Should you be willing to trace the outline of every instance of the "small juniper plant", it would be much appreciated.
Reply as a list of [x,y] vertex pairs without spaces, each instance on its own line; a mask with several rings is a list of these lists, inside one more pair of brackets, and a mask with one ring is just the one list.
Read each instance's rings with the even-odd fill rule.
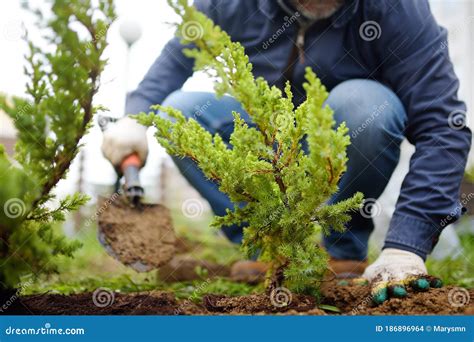
[[76,194],[56,201],[51,191],[66,174],[79,149],[81,138],[86,134],[94,114],[101,108],[93,105],[93,98],[98,89],[100,75],[106,63],[102,55],[106,45],[106,33],[115,16],[112,0],[50,0],[51,11],[44,16],[36,10],[38,21],[47,49],[43,49],[28,41],[29,53],[26,58],[25,73],[28,77],[25,98],[0,95],[0,109],[4,111],[13,119],[17,132],[17,141],[14,158],[8,157],[0,144],[0,290],[17,287],[23,275],[54,271],[54,255],[70,256],[80,245],[74,241],[68,241],[54,229],[58,222],[64,221],[66,213],[77,208],[86,202],[86,195]]
[[[351,198],[331,205],[326,204],[328,200],[338,189],[338,182],[346,167],[346,148],[350,143],[345,123],[334,129],[333,111],[323,104],[328,94],[323,85],[309,67],[306,71],[306,82],[304,86],[307,98],[300,106],[294,107],[290,85],[286,85],[284,92],[260,78],[254,78],[252,68],[241,44],[235,42],[218,26],[184,0],[169,0],[170,5],[183,20],[177,26],[177,35],[183,39],[183,44],[193,43],[194,47],[183,50],[186,55],[195,59],[195,70],[204,70],[216,76],[215,90],[217,95],[230,94],[238,100],[251,118],[253,125],[244,122],[239,113],[234,113],[234,130],[228,146],[218,134],[212,136],[195,119],[186,119],[181,112],[173,108],[156,105],[151,109],[166,112],[172,120],[153,113],[140,113],[137,117],[142,124],[157,127],[156,137],[170,154],[195,161],[206,176],[219,185],[219,190],[227,194],[235,206],[234,210],[228,210],[225,216],[215,218],[213,225],[219,227],[226,225],[246,223],[242,247],[249,256],[259,254],[261,259],[271,264],[269,287],[284,286],[296,292],[315,292],[327,266],[327,254],[315,243],[315,235],[322,230],[327,233],[331,229],[342,231],[350,218],[350,211],[360,208],[363,196],[359,193]],[[303,151],[302,140],[306,140],[307,151]],[[197,34],[189,35],[191,25]]]

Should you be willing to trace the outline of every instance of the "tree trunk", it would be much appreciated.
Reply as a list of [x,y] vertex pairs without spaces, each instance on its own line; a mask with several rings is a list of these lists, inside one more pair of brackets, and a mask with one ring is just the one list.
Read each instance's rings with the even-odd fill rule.
[[280,266],[275,270],[270,279],[270,282],[266,290],[266,291],[269,295],[273,292],[272,291],[282,286],[285,279],[284,272],[285,267],[286,268],[287,264],[285,264]]

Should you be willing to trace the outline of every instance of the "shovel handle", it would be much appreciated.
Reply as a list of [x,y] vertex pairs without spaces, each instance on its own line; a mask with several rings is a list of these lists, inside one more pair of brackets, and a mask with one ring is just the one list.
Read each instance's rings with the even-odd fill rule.
[[139,169],[141,167],[142,163],[138,154],[137,153],[133,153],[126,157],[122,162],[120,167],[122,172],[124,172],[128,167],[133,166]]
[[138,206],[144,193],[144,191],[140,183],[139,174],[140,168],[142,164],[138,154],[134,153],[124,159],[121,165],[121,169],[123,173],[125,180],[124,186],[125,194],[128,199],[133,206]]

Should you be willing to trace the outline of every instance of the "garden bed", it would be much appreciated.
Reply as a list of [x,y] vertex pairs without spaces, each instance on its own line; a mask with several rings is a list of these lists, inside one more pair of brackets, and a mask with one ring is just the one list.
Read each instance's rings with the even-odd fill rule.
[[[406,299],[392,299],[379,306],[372,306],[370,300],[370,291],[368,286],[349,285],[341,286],[334,283],[328,283],[322,290],[322,303],[337,307],[342,312],[325,311],[319,308],[314,297],[293,294],[290,303],[285,306],[274,305],[269,297],[264,294],[255,294],[234,297],[219,295],[205,295],[198,303],[188,300],[177,300],[172,292],[154,291],[132,294],[114,293],[99,304],[94,303],[94,293],[84,293],[71,295],[49,294],[34,295],[21,297],[16,306],[15,314],[54,315],[203,315],[244,314],[321,315],[330,314],[357,315],[387,315],[395,314],[436,315],[474,314],[474,303],[468,303],[457,302],[453,304],[453,299],[448,299],[455,291],[459,291],[458,287],[449,286],[438,289],[432,289],[428,292],[410,292]],[[474,298],[474,289],[470,289],[463,293],[469,293],[470,299]]]

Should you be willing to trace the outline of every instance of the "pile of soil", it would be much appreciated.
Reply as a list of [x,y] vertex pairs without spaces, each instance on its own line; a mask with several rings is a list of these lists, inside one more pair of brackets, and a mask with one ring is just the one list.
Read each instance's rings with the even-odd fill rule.
[[99,234],[99,239],[106,248],[107,252],[124,264],[132,267],[139,271],[145,271],[157,268],[169,262],[176,252],[176,236],[172,224],[169,210],[164,206],[157,204],[143,204],[138,207],[132,207],[123,196],[116,196],[109,199],[101,199],[98,212]]
[[316,299],[310,296],[298,295],[293,294],[291,299],[286,303],[279,302],[274,305],[270,297],[263,294],[253,294],[253,295],[233,297],[218,295],[208,295],[203,298],[203,303],[205,307],[210,313],[219,314],[253,314],[257,313],[268,314],[281,313],[292,314],[301,312],[307,314],[311,311],[314,314],[324,314],[324,312],[316,308]]
[[[377,307],[372,304],[369,286],[360,286],[354,285],[340,286],[330,283],[322,288],[324,299],[324,304],[334,305],[340,309],[343,314],[352,315],[439,315],[474,314],[474,289],[467,290],[468,296],[464,296],[464,292],[460,288],[452,286],[448,286],[441,288],[432,288],[426,292],[416,292],[412,290],[408,290],[408,296],[402,299],[392,298]],[[460,296],[465,298],[455,298],[458,292]]]
[[52,315],[176,315],[182,311],[182,314],[193,314],[203,312],[198,306],[192,303],[179,304],[172,293],[155,291],[147,293],[127,294],[115,293],[105,302],[100,302],[94,301],[94,293],[84,293],[72,295],[48,294],[23,297],[21,300],[24,310],[19,314]]
[[[66,315],[206,315],[239,314],[272,314],[295,315],[315,315],[336,314],[333,312],[326,312],[319,309],[315,297],[292,294],[288,303],[284,305],[276,305],[267,294],[258,294],[236,297],[216,295],[208,295],[204,297],[202,303],[194,303],[190,301],[178,301],[172,293],[155,291],[149,293],[127,294],[115,293],[112,300],[103,307],[98,307],[94,302],[94,293],[86,293],[68,296],[53,294],[30,296],[19,298],[24,309],[20,314]],[[391,299],[379,306],[372,306],[369,287],[352,285],[340,286],[333,283],[329,283],[323,287],[321,303],[338,307],[343,315],[400,315],[409,314],[414,315],[434,314],[441,315],[466,314],[470,315],[474,314],[474,289],[467,290],[471,301],[466,302],[462,305],[453,304],[450,294],[460,289],[450,286],[438,289],[431,289],[427,292],[409,292],[408,297],[403,299]]]

